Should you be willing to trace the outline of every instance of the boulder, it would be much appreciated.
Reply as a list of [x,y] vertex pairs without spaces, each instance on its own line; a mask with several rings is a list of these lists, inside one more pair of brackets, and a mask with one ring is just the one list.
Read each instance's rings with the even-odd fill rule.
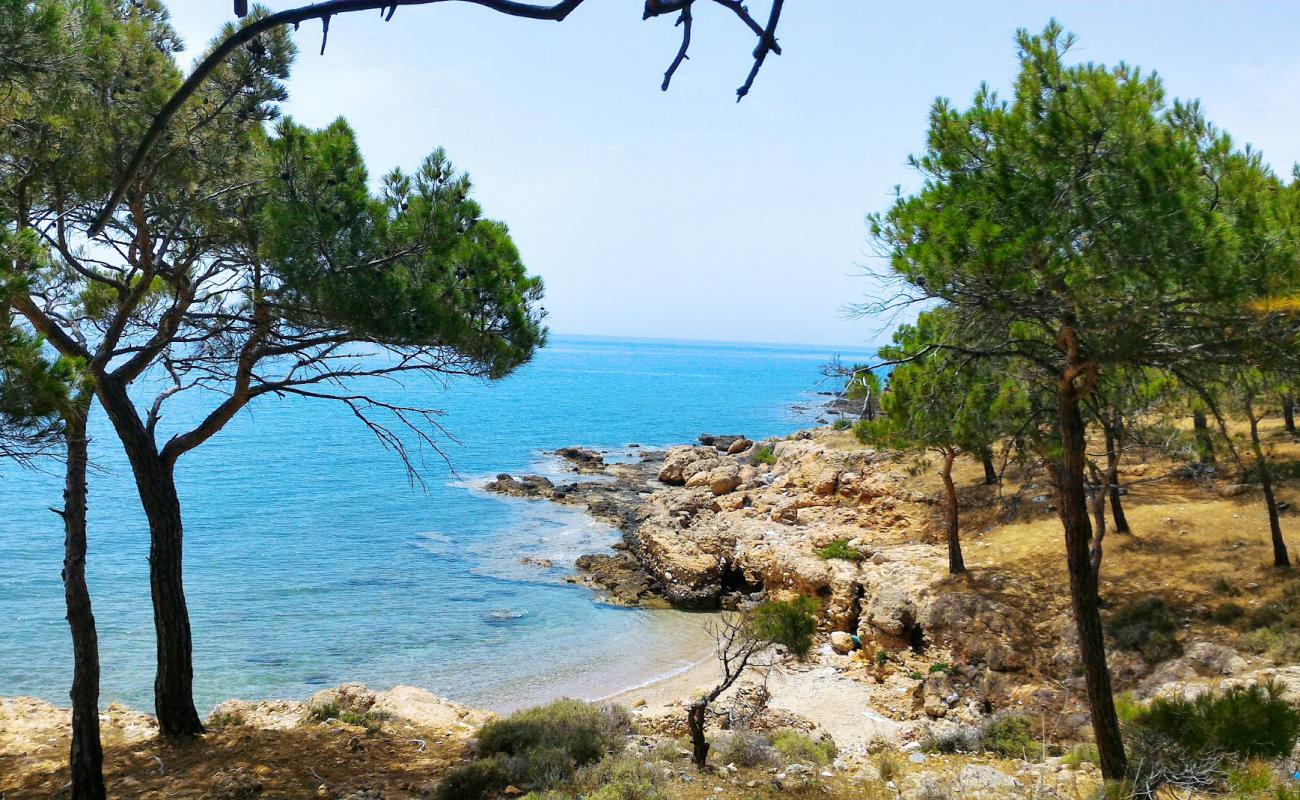
[[493,481],[485,485],[485,490],[494,493],[517,497],[532,499],[552,498],[556,490],[554,484],[548,479],[542,476],[530,475],[517,479],[506,473],[502,473]]
[[571,446],[557,449],[554,454],[571,462],[578,471],[601,471],[605,465],[603,456],[598,452],[589,448]]
[[1238,674],[1246,668],[1247,664],[1244,658],[1235,650],[1229,647],[1218,645],[1203,641],[1199,641],[1188,646],[1184,654],[1185,658],[1206,673],[1227,676]]
[[418,687],[399,685],[390,690],[373,695],[374,701],[369,710],[405,721],[416,727],[470,733],[496,716],[490,712],[468,708]]
[[663,464],[657,476],[658,480],[666,484],[679,486],[684,485],[688,476],[684,473],[687,467],[704,458],[716,458],[716,453],[711,450],[698,447],[683,446],[670,448],[665,456]]
[[959,770],[956,781],[963,796],[976,795],[986,793],[1005,793],[1019,788],[1021,784],[1018,780],[1002,772],[993,766],[980,764],[968,764]]
[[852,636],[848,633],[843,631],[833,631],[830,636],[830,644],[834,652],[843,655],[852,652],[855,646]]
[[792,525],[798,523],[798,504],[796,500],[786,500],[773,505],[770,515],[772,521]]
[[742,437],[734,441],[727,447],[726,452],[729,455],[737,455],[745,452],[754,446],[753,441]]

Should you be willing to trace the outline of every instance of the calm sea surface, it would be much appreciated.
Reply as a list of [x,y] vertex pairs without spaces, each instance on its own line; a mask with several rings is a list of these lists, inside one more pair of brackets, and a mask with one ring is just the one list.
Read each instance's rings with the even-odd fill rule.
[[[298,400],[261,400],[207,444],[182,458],[177,474],[186,522],[186,586],[194,630],[196,694],[202,712],[224,698],[300,698],[320,688],[356,679],[377,687],[412,683],[464,702],[503,709],[563,695],[598,697],[679,668],[703,649],[702,615],[615,608],[595,602],[591,592],[562,582],[577,555],[607,548],[618,533],[572,509],[487,495],[477,488],[497,472],[554,472],[562,467],[544,452],[572,443],[606,448],[679,444],[707,432],[764,436],[787,433],[809,423],[819,390],[820,366],[836,353],[827,347],[682,342],[555,336],[534,362],[504,381],[414,382],[382,390],[386,400],[443,409],[442,423],[456,440],[441,440],[450,464],[426,452],[425,488],[412,487],[398,458],[384,450],[341,406]],[[0,695],[28,694],[65,704],[72,660],[59,578],[63,536],[51,507],[61,504],[59,476],[27,473],[0,463]],[[119,700],[145,710],[152,708],[153,637],[147,571],[148,534],[126,463],[101,413],[93,421],[89,575],[103,656],[103,701]],[[174,429],[200,411],[210,399],[179,397],[169,419]],[[552,570],[520,564],[524,556],[553,559]]]

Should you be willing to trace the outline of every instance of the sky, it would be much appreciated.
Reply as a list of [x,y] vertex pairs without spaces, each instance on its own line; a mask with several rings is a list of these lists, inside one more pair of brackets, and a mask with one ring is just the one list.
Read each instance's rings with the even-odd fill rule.
[[[878,265],[864,222],[866,213],[887,209],[895,188],[918,185],[905,160],[923,145],[928,110],[938,95],[965,105],[981,81],[1006,89],[1015,75],[1014,31],[1022,27],[1038,31],[1053,17],[1080,37],[1077,60],[1138,65],[1163,75],[1171,97],[1200,98],[1210,118],[1240,141],[1252,143],[1280,173],[1300,160],[1300,2],[1272,2],[940,2],[882,3],[871,0],[800,0],[786,3],[779,31],[783,55],[769,57],[749,97],[737,105],[734,92],[750,69],[754,38],[730,13],[703,0],[697,4],[690,56],[666,93],[658,85],[681,40],[671,18],[642,21],[637,0],[589,0],[562,23],[520,20],[460,2],[399,9],[389,24],[369,12],[334,17],[323,57],[319,24],[305,23],[296,37],[301,49],[284,110],[300,122],[318,126],[344,115],[354,127],[374,177],[396,166],[410,169],[438,145],[472,176],[486,215],[507,222],[531,272],[544,277],[549,325],[556,333],[862,346],[887,338],[886,326],[844,313],[870,293],[862,268]],[[188,44],[186,62],[233,16],[229,0],[171,0],[172,20]],[[765,15],[769,0],[748,0],[754,14]],[[268,0],[274,11],[302,2]]]

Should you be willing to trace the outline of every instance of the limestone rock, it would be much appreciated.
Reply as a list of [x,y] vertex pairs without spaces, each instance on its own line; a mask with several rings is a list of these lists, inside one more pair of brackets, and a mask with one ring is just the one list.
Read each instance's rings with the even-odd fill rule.
[[833,631],[830,637],[830,644],[834,652],[843,655],[850,653],[854,648],[854,643],[852,637],[849,633],[841,631]]

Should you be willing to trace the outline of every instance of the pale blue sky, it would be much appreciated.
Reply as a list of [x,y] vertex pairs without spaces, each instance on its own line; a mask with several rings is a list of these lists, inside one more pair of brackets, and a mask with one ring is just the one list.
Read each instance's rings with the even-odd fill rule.
[[[1172,95],[1200,98],[1213,121],[1259,148],[1280,172],[1300,158],[1300,4],[1289,2],[923,2],[886,4],[861,0],[788,1],[781,28],[784,56],[769,58],[752,94],[738,106],[733,94],[749,68],[753,39],[724,11],[699,3],[691,55],[666,94],[657,87],[680,39],[669,18],[642,22],[635,0],[590,0],[562,24],[519,20],[458,3],[400,10],[390,24],[369,13],[334,18],[327,53],[319,57],[319,25],[303,25],[288,112],[314,126],[343,114],[353,123],[375,175],[397,165],[409,167],[438,144],[472,175],[488,215],[508,221],[529,268],[545,278],[551,327],[563,333],[860,345],[869,341],[877,326],[843,318],[843,305],[861,299],[867,283],[856,274],[869,253],[863,215],[887,206],[894,184],[915,184],[904,159],[921,145],[929,105],[938,94],[966,102],[981,79],[1004,88],[1014,75],[1013,31],[1021,25],[1038,31],[1052,15],[1080,36],[1079,60],[1126,61],[1161,72]],[[229,0],[172,0],[173,18],[194,54],[232,13]],[[766,0],[750,0],[755,13],[766,11]],[[273,10],[298,3],[270,0]]]

